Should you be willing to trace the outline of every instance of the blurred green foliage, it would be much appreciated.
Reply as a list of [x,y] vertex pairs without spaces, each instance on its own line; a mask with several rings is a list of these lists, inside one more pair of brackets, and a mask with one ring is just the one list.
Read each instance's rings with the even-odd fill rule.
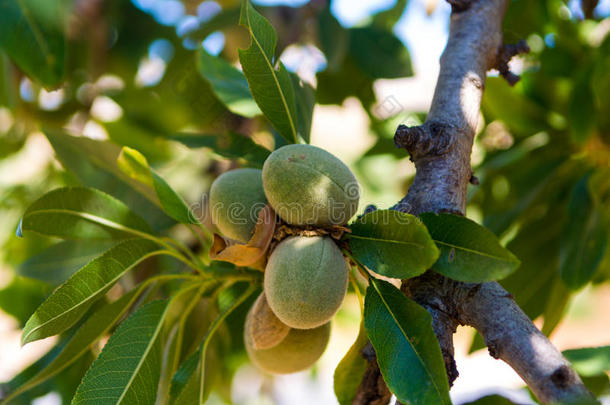
[[[280,69],[281,86],[295,101],[287,110],[297,124],[288,131],[284,116],[267,120],[261,114],[266,86],[252,97],[247,86],[248,61],[238,56],[237,48],[248,48],[248,31],[239,25],[239,1],[219,0],[217,15],[195,17],[188,30],[161,23],[132,1],[40,0],[8,0],[0,2],[0,264],[9,281],[0,290],[0,309],[16,319],[20,327],[54,288],[94,257],[112,247],[112,243],[49,240],[30,233],[23,240],[14,236],[26,208],[43,194],[60,186],[94,187],[121,201],[165,237],[171,236],[206,260],[198,229],[188,234],[176,222],[190,223],[192,213],[204,226],[209,226],[203,194],[217,175],[230,167],[260,167],[270,151],[299,136],[308,140],[313,104],[342,104],[347,97],[355,97],[368,114],[374,144],[355,164],[363,186],[383,194],[376,179],[366,173],[367,163],[376,158],[404,158],[403,151],[393,148],[392,133],[400,122],[424,121],[426,111],[401,111],[393,117],[378,117],[373,111],[378,104],[373,87],[375,81],[413,75],[409,51],[392,31],[408,2],[399,0],[389,9],[378,13],[362,26],[344,28],[323,2],[311,1],[299,7],[256,7],[278,33],[264,48],[275,69],[281,54],[290,44],[313,45],[323,53],[326,63],[316,75],[315,91],[291,72]],[[595,14],[584,19],[575,2],[512,0],[504,22],[505,41],[527,40],[532,52],[518,61],[521,79],[513,88],[494,74],[487,79],[482,106],[483,123],[475,147],[481,158],[474,170],[482,183],[469,191],[469,209],[479,212],[483,222],[521,261],[519,269],[501,282],[531,318],[544,317],[544,332],[550,334],[563,316],[572,295],[587,285],[607,282],[610,277],[610,50],[609,18]],[[211,340],[206,357],[218,366],[208,372],[209,389],[230,401],[230,379],[245,357],[240,333],[251,296],[218,327],[219,338]],[[180,363],[196,351],[210,324],[224,309],[212,291],[186,313],[179,325],[183,332],[176,356]],[[68,404],[95,355],[95,347],[63,371],[10,403],[22,404],[53,390]],[[151,276],[184,272],[185,266],[176,260],[159,258],[142,264],[118,284],[124,292]],[[0,399],[48,365],[69,339],[67,331],[51,351],[0,388]],[[126,149],[140,152],[154,181],[148,185],[117,162]],[[587,357],[603,356],[605,369],[585,377],[597,394],[608,393],[607,349],[585,353]],[[201,42],[222,31],[225,43],[218,55],[202,49]],[[234,266],[215,263],[209,269],[220,277],[242,275]],[[29,176],[10,172],[33,150],[44,151],[27,161]],[[174,285],[164,281],[155,286],[148,296],[170,295]],[[509,400],[491,395],[475,403],[504,404]],[[197,2],[183,1],[188,15],[197,15]],[[186,203],[174,193],[169,184],[179,191]],[[188,307],[177,300],[177,311]],[[240,60],[247,77],[236,67]],[[267,70],[268,79],[278,72]]]

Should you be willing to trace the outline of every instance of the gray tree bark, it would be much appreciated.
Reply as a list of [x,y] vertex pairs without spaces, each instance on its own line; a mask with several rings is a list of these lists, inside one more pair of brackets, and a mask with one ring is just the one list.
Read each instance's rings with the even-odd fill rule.
[[[449,212],[461,215],[465,213],[468,183],[477,183],[469,163],[487,71],[496,67],[511,85],[519,79],[508,70],[508,62],[515,54],[528,50],[524,42],[507,46],[502,42],[502,22],[510,0],[448,0],[452,7],[449,39],[440,61],[440,71],[430,111],[425,124],[415,127],[398,126],[395,137],[396,145],[407,150],[417,170],[414,180],[407,194],[393,209],[417,215],[424,212]],[[491,355],[508,363],[523,379],[542,403],[567,403],[592,397],[568,362],[522,311],[508,293],[496,282],[477,284],[456,282],[431,271],[419,277],[403,281],[402,289],[432,314],[434,329],[441,347],[450,383],[454,381],[458,374],[454,359],[453,334],[459,324],[473,326],[483,335]],[[386,386],[380,385],[380,374],[372,348],[368,345],[363,354],[369,365],[354,402],[355,404],[386,403],[390,400]]]

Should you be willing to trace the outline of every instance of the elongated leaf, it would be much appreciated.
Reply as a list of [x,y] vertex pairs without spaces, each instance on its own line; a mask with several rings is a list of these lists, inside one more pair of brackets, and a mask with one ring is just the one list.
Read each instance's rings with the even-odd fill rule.
[[375,349],[380,370],[387,385],[400,402],[416,405],[426,405],[451,404],[448,393],[449,387],[441,351],[432,327],[432,319],[428,312],[387,282],[371,278],[365,301],[365,327],[370,340]]
[[567,350],[562,353],[572,364],[579,374],[586,376],[593,376],[610,371],[610,346],[603,346],[599,347],[595,347]]
[[[5,0],[0,3],[0,46],[26,74],[48,87],[56,86],[62,79],[64,72],[64,59],[65,47],[63,34],[53,27],[50,21],[43,20],[40,16],[32,12],[37,3],[27,0]],[[61,14],[65,3],[58,1],[52,3],[54,7],[49,14]]]
[[[186,294],[182,299],[171,305],[180,306],[180,310],[179,314],[175,314],[175,318],[168,319],[168,323],[174,325],[170,334],[169,342],[164,351],[164,360],[159,387],[158,399],[162,404],[167,404],[169,400],[169,391],[171,387],[172,379],[178,368],[183,351],[184,335],[186,323],[192,311],[200,302],[203,294],[212,290],[218,285],[215,281],[211,280],[204,283],[197,282],[201,286],[195,292],[191,291],[190,295]],[[172,310],[173,315],[176,310]]]
[[167,301],[152,301],[140,308],[123,323],[119,327],[106,344],[99,357],[93,364],[79,386],[71,404],[75,405],[86,404],[105,405],[134,404],[149,405],[155,403],[158,382],[160,377],[161,357],[161,332],[164,320],[169,306]]
[[99,141],[83,137],[70,136],[58,131],[46,129],[45,134],[55,151],[57,157],[63,166],[75,175],[82,185],[95,188],[105,192],[122,201],[131,209],[149,221],[155,230],[162,230],[176,222],[166,215],[161,209],[161,205],[156,195],[154,188],[131,178],[119,169],[117,162],[122,147],[107,141]]
[[392,210],[377,210],[358,218],[351,226],[352,232],[349,236],[350,247],[355,257],[372,270],[381,275],[403,279],[413,277],[423,273],[437,260],[439,253],[426,228],[419,219],[411,215]]
[[561,321],[567,309],[571,295],[571,291],[568,289],[560,278],[555,276],[552,285],[546,287],[550,289],[549,295],[543,313],[544,322],[541,331],[547,336],[549,336]]
[[475,222],[464,217],[445,213],[440,214],[426,213],[420,216],[435,243],[439,247],[441,252],[439,257],[432,269],[448,277],[459,281],[470,282],[483,282],[502,279],[517,269],[521,262],[509,251],[500,244],[498,239],[491,231]]
[[249,137],[237,133],[229,132],[227,134],[221,135],[189,134],[180,134],[172,136],[170,139],[178,141],[191,148],[198,148],[202,147],[211,148],[213,152],[225,158],[238,160],[246,162],[246,166],[261,168],[264,162],[270,153],[269,150],[256,143]]
[[295,74],[291,73],[291,78],[295,92],[296,98],[296,111],[298,119],[297,122],[298,131],[300,135],[306,143],[309,143],[314,104],[315,104],[315,91],[308,83],[304,82]]
[[205,383],[207,371],[209,365],[205,363],[208,348],[212,338],[223,321],[251,295],[259,288],[255,284],[250,284],[244,292],[245,284],[233,286],[230,291],[225,290],[224,298],[219,304],[220,313],[210,326],[198,349],[185,360],[173,377],[170,392],[170,404],[198,404],[203,405],[208,393],[208,388]]
[[88,309],[91,305],[111,288],[126,272],[142,261],[151,256],[162,252],[155,243],[147,240],[135,239],[122,242],[88,264],[77,272],[54,292],[34,313],[30,318],[23,329],[22,340],[23,344],[60,333],[72,326]]
[[121,169],[132,178],[142,183],[153,187],[156,193],[158,199],[164,211],[178,222],[186,224],[197,224],[198,222],[188,206],[180,196],[171,188],[167,182],[151,169],[145,157],[141,153],[134,149],[124,146],[118,158],[118,164]]
[[54,190],[46,194],[32,204],[26,211],[22,219],[20,230],[36,232],[45,235],[69,239],[121,239],[148,234],[152,231],[148,225],[121,202],[98,190],[78,187],[67,187]]
[[573,188],[568,209],[568,215],[569,221],[563,231],[560,246],[560,274],[562,279],[569,288],[576,290],[586,285],[595,273],[604,255],[607,244],[608,233],[600,212],[594,204],[587,187],[587,183],[590,176],[586,174]]
[[349,31],[344,28],[337,20],[331,12],[329,5],[318,13],[318,36],[320,45],[327,61],[327,65],[326,70],[333,72],[339,69],[347,52],[349,41]]
[[247,117],[253,117],[262,113],[252,97],[249,90],[247,81],[242,72],[220,57],[210,55],[202,48],[199,52],[199,72],[210,84],[214,93],[227,107],[233,113]]
[[[522,265],[513,273],[504,279],[500,280],[500,284],[512,295],[519,306],[532,320],[544,313],[552,293],[549,286],[555,285],[559,280],[558,268],[559,264],[559,239],[562,227],[561,222],[556,219],[560,214],[554,210],[547,216],[523,225],[517,235],[507,245],[509,249],[522,259]],[[542,256],[540,252],[546,252]]]
[[11,399],[28,390],[38,385],[59,373],[77,360],[90,349],[93,344],[112,328],[112,327],[125,313],[137,298],[142,289],[138,287],[115,301],[105,305],[93,314],[75,333],[57,356],[47,366],[4,399],[1,404],[8,404]]
[[47,282],[53,285],[59,285],[68,279],[73,273],[104,252],[116,244],[116,241],[80,241],[66,240],[51,246],[42,252],[29,258],[17,268],[17,273],[24,276]]
[[368,341],[367,335],[363,321],[360,326],[359,332],[355,342],[340,362],[334,372],[334,391],[340,405],[350,405],[352,404],[367,367],[367,361],[363,356],[362,352]]
[[285,139],[292,143],[298,142],[298,123],[295,100],[295,94],[290,76],[284,65],[275,59],[275,51],[277,40],[277,36],[271,24],[260,14],[254,9],[248,0],[242,3],[240,23],[248,29],[251,40],[250,48],[243,50],[239,49],[239,58],[252,95],[254,99],[268,120]]

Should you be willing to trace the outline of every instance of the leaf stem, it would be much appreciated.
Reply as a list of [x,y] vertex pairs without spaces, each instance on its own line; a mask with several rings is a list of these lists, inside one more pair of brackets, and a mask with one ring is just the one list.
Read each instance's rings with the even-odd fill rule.
[[220,325],[226,318],[226,317],[244,302],[257,288],[256,284],[251,284],[247,290],[229,307],[222,312],[214,321],[210,326],[201,345],[200,352],[200,381],[199,400],[199,404],[203,405],[204,401],[203,401],[205,373],[205,359],[209,342]]

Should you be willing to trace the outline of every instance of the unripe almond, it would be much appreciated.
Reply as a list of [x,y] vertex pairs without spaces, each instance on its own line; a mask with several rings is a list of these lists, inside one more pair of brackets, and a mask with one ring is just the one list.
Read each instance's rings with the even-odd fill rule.
[[249,335],[250,340],[252,343],[252,348],[257,350],[268,349],[277,345],[287,336],[290,331],[290,327],[281,322],[268,306],[264,293],[261,293],[253,305],[246,319],[246,324],[245,329]]

